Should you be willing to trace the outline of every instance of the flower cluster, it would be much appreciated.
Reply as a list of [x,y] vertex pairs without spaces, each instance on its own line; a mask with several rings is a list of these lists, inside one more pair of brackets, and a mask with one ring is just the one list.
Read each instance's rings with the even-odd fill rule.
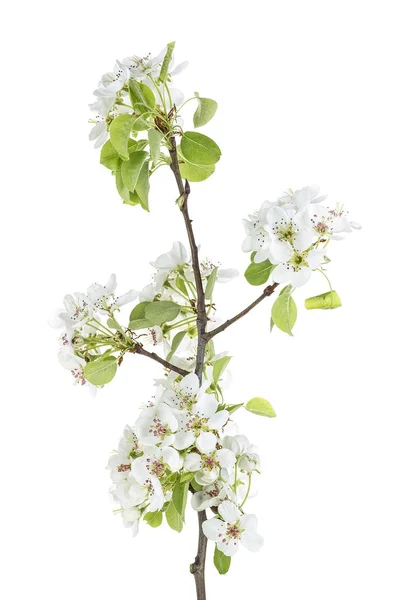
[[318,270],[327,262],[327,245],[332,240],[342,239],[343,234],[361,228],[357,223],[350,221],[343,206],[328,208],[323,203],[327,196],[320,196],[318,186],[309,186],[295,191],[290,190],[275,202],[265,201],[259,210],[243,221],[246,234],[242,247],[243,251],[253,253],[252,259],[255,264],[269,261],[273,266],[272,277],[275,282],[290,284],[294,287],[302,286],[309,280],[313,271]]
[[89,139],[94,142],[95,149],[101,146],[109,139],[109,127],[112,121],[120,114],[134,114],[134,109],[130,96],[129,83],[131,79],[148,87],[153,94],[157,105],[165,112],[174,105],[180,105],[183,101],[183,95],[181,91],[171,86],[172,78],[183,71],[188,66],[186,61],[174,67],[174,53],[171,57],[164,82],[159,80],[164,59],[168,50],[167,46],[156,56],[152,58],[150,54],[144,57],[133,56],[127,57],[120,61],[116,61],[112,71],[104,74],[94,92],[96,101],[89,105],[95,115],[89,122],[95,124],[89,135]]
[[[61,347],[58,356],[61,365],[70,371],[76,383],[89,386],[93,394],[104,381],[94,374],[92,367],[110,357],[120,364],[126,352],[134,352],[137,345],[152,348],[161,355],[189,372],[194,366],[197,343],[196,316],[196,296],[193,270],[188,252],[182,243],[176,241],[169,252],[162,254],[151,264],[155,269],[153,282],[143,287],[141,293],[133,289],[118,298],[115,293],[117,285],[115,275],[111,275],[105,286],[97,283],[90,286],[85,293],[64,296],[64,304],[50,324],[62,330],[59,341]],[[228,282],[239,273],[233,269],[222,269],[210,259],[203,259],[200,266],[203,284],[206,288],[209,282]],[[162,306],[159,302],[170,304],[175,310],[172,321],[167,315],[156,325],[156,318],[149,319],[148,305]],[[118,324],[116,312],[120,307],[139,298],[139,303],[132,309],[128,325]],[[219,322],[210,296],[208,302],[208,331],[215,327]],[[172,341],[183,331],[183,339],[178,338],[177,348],[172,353]],[[211,365],[207,363],[207,369],[211,369]],[[95,363],[86,367],[89,362]]]
[[169,524],[173,526],[174,511],[183,521],[187,491],[192,491],[192,506],[197,512],[212,507],[217,516],[205,523],[203,530],[206,536],[217,543],[218,548],[227,556],[232,556],[238,550],[238,541],[251,551],[259,550],[263,541],[257,531],[256,516],[243,513],[243,508],[250,494],[254,473],[259,473],[260,461],[255,447],[250,444],[244,435],[226,435],[232,424],[230,412],[231,408],[219,401],[211,391],[213,382],[206,381],[200,386],[198,376],[192,373],[182,377],[171,378],[160,383],[154,401],[142,411],[133,429],[126,427],[118,449],[110,458],[108,466],[113,483],[112,496],[119,504],[125,526],[132,527],[135,535],[138,531],[139,521],[143,516],[147,522],[156,525],[163,518],[157,513],[166,513]]
[[82,385],[89,385],[92,392],[97,390],[85,377],[84,368],[88,361],[106,355],[102,350],[109,346],[126,348],[119,338],[116,331],[112,331],[106,324],[107,319],[114,319],[114,314],[124,305],[136,299],[138,295],[137,290],[132,290],[120,296],[115,295],[117,285],[116,276],[112,273],[105,286],[98,283],[91,284],[85,293],[67,294],[63,300],[64,308],[59,309],[55,318],[49,322],[52,327],[62,330],[59,339],[60,347],[58,358],[61,365],[70,371],[76,383]]

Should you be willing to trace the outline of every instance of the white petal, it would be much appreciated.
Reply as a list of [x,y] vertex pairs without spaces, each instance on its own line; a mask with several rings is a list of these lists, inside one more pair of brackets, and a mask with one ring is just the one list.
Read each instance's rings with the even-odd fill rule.
[[139,296],[139,292],[135,290],[130,290],[130,291],[122,295],[117,299],[115,304],[119,307],[120,307],[134,300]]
[[101,122],[96,123],[89,133],[89,140],[92,141],[96,140],[99,136],[106,132],[106,125],[104,121],[99,121]]
[[228,411],[227,410],[223,410],[218,412],[217,412],[211,417],[209,419],[207,424],[210,429],[220,431],[227,422],[230,416]]
[[212,416],[216,411],[219,405],[217,400],[214,395],[206,394],[205,393],[204,397],[199,400],[196,405],[194,411],[197,414],[203,417],[208,418]]
[[313,239],[313,235],[312,231],[304,229],[298,232],[296,236],[294,242],[294,246],[297,250],[302,251],[306,250],[312,243]]
[[199,454],[195,453],[191,453],[186,456],[184,462],[184,470],[187,472],[194,472],[200,469],[201,467],[201,459]]
[[195,373],[191,373],[182,378],[180,385],[180,390],[183,395],[194,396],[198,393],[199,389],[199,379]]
[[273,258],[272,263],[276,264],[287,261],[293,254],[293,249],[288,243],[274,240],[270,245],[269,250]]
[[195,440],[194,433],[190,431],[186,432],[182,431],[178,431],[175,435],[175,438],[173,444],[174,448],[178,450],[183,450],[187,448],[193,444]]
[[284,283],[290,280],[293,270],[285,264],[281,264],[277,266],[276,266],[272,273],[272,277],[275,282],[278,283]]
[[[218,540],[217,545],[218,549],[222,552],[227,556],[231,556],[235,555],[238,550],[238,542],[233,540],[224,542]],[[225,539],[227,538],[222,538]]]
[[214,541],[218,541],[220,533],[222,536],[225,534],[226,528],[225,524],[220,519],[216,518],[206,520],[202,525],[202,528],[204,533],[209,540]]
[[196,441],[196,445],[199,451],[205,454],[208,454],[214,451],[216,447],[217,440],[216,436],[212,433],[208,432],[202,432],[198,437]]
[[240,516],[240,512],[237,506],[233,502],[226,500],[219,505],[218,510],[219,513],[226,523],[234,523],[238,520]]
[[230,450],[226,448],[223,448],[217,451],[217,457],[221,467],[231,473],[235,464],[236,458],[234,453]]
[[259,551],[262,547],[264,543],[263,537],[257,533],[252,533],[244,532],[241,537],[241,542],[244,547],[253,552]]
[[297,272],[292,271],[290,281],[291,279],[291,284],[295,287],[299,287],[305,284],[310,279],[311,275],[312,272],[310,268],[303,267],[296,271]]
[[179,453],[174,448],[168,447],[163,449],[162,454],[164,461],[169,467],[172,472],[180,470],[181,465],[181,461]]

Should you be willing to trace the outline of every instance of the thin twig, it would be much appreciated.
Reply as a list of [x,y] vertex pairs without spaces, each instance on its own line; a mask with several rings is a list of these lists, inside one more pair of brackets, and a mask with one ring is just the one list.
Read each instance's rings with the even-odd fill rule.
[[205,303],[205,297],[199,261],[198,250],[188,209],[188,202],[190,191],[190,187],[188,181],[183,185],[177,154],[176,142],[173,136],[170,139],[171,147],[170,151],[171,163],[171,167],[175,177],[180,195],[180,207],[184,220],[189,241],[195,282],[197,293],[197,331],[198,335],[197,346],[197,354],[195,372],[198,377],[201,385],[206,342],[206,325],[208,320]]
[[133,352],[144,356],[148,357],[164,366],[167,369],[172,370],[181,375],[185,377],[188,373],[188,371],[176,366],[165,360],[155,353],[147,351],[140,343],[137,343],[134,348]]
[[263,300],[271,295],[279,284],[274,282],[272,285],[267,286],[262,294],[252,303],[238,314],[224,322],[224,323],[212,331],[205,334],[205,338],[207,342],[215,336],[220,333],[226,330],[230,326],[237,321],[247,314]]
[[190,572],[194,575],[196,587],[197,600],[206,600],[205,577],[206,549],[207,551],[207,538],[204,533],[202,527],[203,523],[207,520],[206,511],[204,510],[198,512],[199,531],[199,535],[197,553],[194,563],[190,565]]

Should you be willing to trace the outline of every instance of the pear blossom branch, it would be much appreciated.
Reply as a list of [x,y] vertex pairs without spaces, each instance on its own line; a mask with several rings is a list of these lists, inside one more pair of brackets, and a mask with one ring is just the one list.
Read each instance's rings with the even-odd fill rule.
[[226,321],[221,325],[210,332],[205,334],[205,338],[206,342],[207,342],[215,336],[220,333],[226,330],[230,326],[250,312],[254,308],[262,301],[266,298],[272,295],[276,288],[280,284],[276,283],[272,283],[274,284],[267,286],[261,295],[253,302],[247,307],[239,313],[230,319]]
[[158,355],[156,353],[147,351],[141,344],[137,343],[134,348],[133,352],[150,358],[155,361],[159,363],[167,369],[172,370],[181,375],[185,377],[188,373],[188,371],[174,365],[167,361],[163,359]]
[[176,141],[173,135],[170,139],[171,148],[169,151],[171,159],[171,168],[175,177],[180,195],[180,207],[184,220],[188,236],[192,259],[192,263],[197,293],[197,330],[198,334],[196,366],[195,372],[201,384],[206,342],[206,326],[208,319],[206,311],[205,296],[202,280],[197,246],[188,209],[188,202],[190,191],[190,186],[187,180],[183,186],[177,155]]

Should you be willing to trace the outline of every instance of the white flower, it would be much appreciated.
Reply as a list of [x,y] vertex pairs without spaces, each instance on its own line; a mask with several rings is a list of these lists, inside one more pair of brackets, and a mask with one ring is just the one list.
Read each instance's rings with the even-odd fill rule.
[[155,446],[144,447],[144,454],[133,461],[131,467],[132,474],[138,483],[144,483],[148,479],[152,477],[156,477],[160,480],[166,477],[166,468],[173,472],[180,470],[182,465],[182,461],[178,452],[172,447],[164,447],[159,448]]
[[167,275],[171,273],[172,271],[185,264],[189,261],[189,255],[184,245],[180,242],[174,242],[171,250],[170,251],[159,256],[155,261],[150,263],[153,267],[157,269],[158,271]]
[[130,508],[122,510],[122,515],[123,523],[126,528],[131,528],[132,530],[133,537],[135,537],[139,530],[139,521],[141,516],[141,512],[135,507]]
[[255,515],[249,514],[241,515],[239,510],[233,502],[228,500],[221,503],[218,508],[218,512],[222,519],[216,518],[209,519],[202,524],[203,531],[207,538],[216,543],[219,550],[227,556],[233,556],[237,551],[239,542],[250,551],[259,551],[263,544],[263,539],[257,532],[257,520]]
[[260,459],[255,446],[250,443],[246,436],[242,435],[236,435],[234,436],[225,436],[222,441],[222,446],[231,450],[236,456],[238,461],[238,465],[240,469],[250,474],[254,470],[259,470],[260,466]]
[[[245,232],[247,236],[242,245],[242,250],[245,252],[255,252],[255,258],[257,259],[259,252],[271,241],[268,233],[265,229],[265,225],[267,224],[267,220],[266,216],[268,211],[272,205],[272,203],[266,200],[262,205],[259,211],[249,216],[248,219],[244,219],[243,221]],[[257,260],[257,262],[261,262],[261,260]]]
[[229,412],[226,410],[217,411],[219,405],[214,396],[206,395],[203,399],[195,404],[192,411],[188,413],[178,413],[179,430],[176,434],[173,444],[175,448],[182,449],[186,449],[195,442],[199,445],[204,436],[208,440],[211,435],[215,444],[229,418]]
[[294,214],[303,210],[311,204],[319,203],[326,199],[328,195],[318,196],[320,189],[318,185],[310,185],[294,191],[290,190],[278,199],[278,200],[275,204],[284,208],[289,214]]
[[117,60],[112,71],[103,75],[94,94],[96,97],[107,98],[112,98],[116,101],[117,93],[121,91],[128,81],[130,76],[129,69],[123,64],[118,61]]
[[170,446],[174,441],[176,432],[178,427],[178,423],[176,418],[168,406],[162,404],[158,406],[153,406],[143,410],[136,422],[135,428],[137,436],[145,445],[156,445],[158,442],[165,446]]
[[50,326],[57,328],[65,327],[70,334],[74,331],[84,326],[88,318],[92,316],[92,305],[86,295],[81,293],[75,293],[73,296],[69,294],[65,295],[63,300],[64,308],[57,312],[57,316],[54,320],[50,322]]
[[96,312],[100,312],[103,314],[109,313],[113,309],[118,308],[136,299],[139,295],[136,290],[132,290],[118,297],[114,294],[117,286],[116,274],[112,274],[105,285],[95,283],[88,287],[87,292],[88,301]]
[[127,478],[130,472],[132,463],[137,455],[143,451],[143,447],[137,438],[132,428],[128,425],[127,425],[119,442],[118,451],[113,453],[109,459],[107,467],[110,471],[111,478],[114,483],[119,483]]
[[303,252],[293,249],[291,251],[286,250],[281,254],[279,259],[280,263],[274,269],[272,273],[273,280],[277,283],[286,283],[290,284],[294,287],[299,287],[303,285],[310,279],[312,272],[320,267],[324,257],[325,253],[324,249],[317,249]]
[[73,353],[72,348],[64,347],[58,351],[58,359],[61,365],[66,369],[70,371],[76,385],[85,386],[89,388],[90,394],[94,396],[97,390],[96,386],[92,385],[85,377],[84,372],[85,360],[77,356]]
[[185,457],[184,468],[185,472],[195,472],[195,479],[198,484],[206,486],[210,485],[220,477],[220,472],[226,480],[233,471],[235,463],[235,455],[231,450],[224,448],[217,449],[217,439],[215,435],[209,432],[200,434],[196,442],[196,446],[200,454],[193,452],[189,454]]
[[222,501],[229,499],[234,499],[235,495],[229,485],[219,481],[215,481],[213,484],[203,487],[202,491],[195,492],[192,497],[192,508],[197,511],[201,511],[214,506],[218,506]]

